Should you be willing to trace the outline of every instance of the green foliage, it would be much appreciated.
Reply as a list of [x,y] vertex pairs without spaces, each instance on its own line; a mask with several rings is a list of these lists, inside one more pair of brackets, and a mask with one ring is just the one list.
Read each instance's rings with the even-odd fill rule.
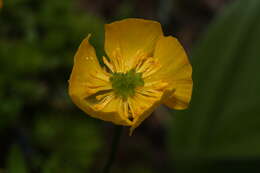
[[14,144],[11,148],[9,156],[7,160],[7,169],[9,173],[27,173],[28,171],[25,160],[21,151],[19,147],[20,146],[15,145]]
[[[77,112],[70,100],[67,94],[67,81],[72,68],[74,54],[80,43],[88,33],[92,33],[93,37],[93,43],[97,50],[98,55],[102,53],[103,43],[103,21],[99,18],[87,13],[76,4],[76,1],[67,0],[61,1],[45,0],[41,1],[29,0],[13,0],[4,2],[4,7],[1,11],[0,18],[0,111],[1,118],[0,125],[0,135],[10,133],[10,127],[16,134],[8,137],[8,141],[14,141],[20,145],[21,141],[25,147],[11,149],[9,156],[7,167],[12,172],[24,172],[23,164],[29,165],[27,170],[46,173],[67,172],[86,172],[94,161],[93,156],[100,149],[102,142],[99,130],[99,126],[82,112]],[[28,159],[24,160],[23,154],[28,155]],[[4,150],[9,148],[0,149],[1,155]],[[22,128],[24,133],[20,133]]]
[[[175,118],[171,127],[170,141],[173,153],[181,172],[222,172],[237,172],[240,168],[245,172],[252,172],[248,169],[242,169],[245,164],[238,162],[234,162],[240,165],[233,169],[227,169],[228,167],[221,167],[217,160],[233,160],[239,160],[243,158],[253,159],[260,156],[260,140],[259,136],[260,130],[259,126],[260,122],[260,110],[259,106],[260,100],[260,82],[259,73],[260,55],[259,51],[260,39],[260,1],[254,0],[245,1],[240,0],[225,9],[224,13],[213,23],[204,37],[198,44],[192,54],[192,63],[194,71],[194,92],[190,109],[186,111],[175,113]],[[253,163],[250,169],[254,169]]]
[[136,165],[133,166],[125,172],[128,173],[155,173],[150,167],[150,166],[143,165],[141,166],[142,165],[134,166]]
[[102,47],[103,23],[100,19],[82,12],[76,11],[71,1],[67,0],[60,2],[49,0],[41,1],[37,2],[32,0],[17,0],[13,1],[6,1],[0,16],[0,67],[0,85],[1,91],[0,96],[0,102],[5,104],[0,105],[1,114],[5,115],[6,122],[2,121],[1,129],[10,122],[14,120],[26,102],[27,104],[45,99],[48,93],[48,77],[52,73],[59,73],[51,79],[56,81],[51,81],[52,85],[62,84],[66,84],[69,74],[68,68],[72,65],[73,55],[83,37],[92,32],[96,38],[94,43],[99,53]]
[[53,153],[50,157],[47,158],[43,171],[44,173],[61,172],[84,172],[89,169],[92,163],[95,159],[93,156],[97,154],[97,150],[101,147],[100,134],[95,124],[94,123],[83,118],[79,119],[71,118],[71,116],[61,115],[54,115],[51,117],[43,117],[42,119],[38,119],[35,123],[34,134],[34,138],[35,144],[43,150]]

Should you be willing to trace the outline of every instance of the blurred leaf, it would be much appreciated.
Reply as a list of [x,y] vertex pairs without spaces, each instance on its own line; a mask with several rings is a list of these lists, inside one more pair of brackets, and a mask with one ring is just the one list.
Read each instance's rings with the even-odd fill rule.
[[28,172],[25,160],[24,159],[23,154],[20,149],[18,145],[13,145],[11,148],[8,158],[7,163],[7,167],[8,173],[26,173]]
[[[40,110],[36,107],[41,107],[42,101],[52,100],[56,93],[67,91],[67,82],[73,61],[74,53],[82,40],[88,33],[92,33],[96,35],[92,40],[97,49],[97,54],[101,52],[103,37],[103,21],[99,18],[76,8],[76,3],[69,0],[59,2],[48,0],[37,2],[33,0],[13,0],[15,1],[5,3],[5,7],[1,13],[0,18],[0,90],[0,100],[2,104],[0,106],[0,113],[4,115],[3,121],[0,122],[0,129],[10,126],[16,118],[23,115],[24,107],[30,105],[30,115],[34,113],[33,110]],[[48,108],[45,110],[56,109],[54,108]],[[52,93],[55,89],[55,94]]]
[[92,33],[92,37],[91,41],[97,50],[97,54],[101,57],[103,46],[103,20],[96,16],[87,12],[85,8],[79,7],[83,3],[76,1],[66,0],[60,1],[46,0],[42,1],[28,0],[14,0],[6,2],[4,7],[1,11],[0,20],[0,111],[1,118],[0,125],[0,134],[10,134],[6,142],[2,139],[0,153],[5,152],[0,157],[6,158],[5,150],[9,149],[11,141],[16,140],[20,143],[25,142],[14,134],[21,129],[26,129],[24,134],[30,141],[26,142],[26,147],[32,152],[27,155],[30,165],[30,171],[43,172],[84,172],[90,168],[95,160],[94,156],[102,144],[99,128],[91,119],[84,116],[82,112],[76,110],[71,102],[67,93],[67,88],[69,76],[73,63],[73,56],[81,41],[90,33]]
[[[62,115],[56,115],[52,117],[44,117],[38,118],[35,124],[34,135],[34,141],[37,142],[37,146],[38,146],[44,150],[52,153],[48,158],[45,164],[44,168],[44,172],[73,172],[68,170],[73,170],[76,172],[83,172],[89,169],[91,164],[95,160],[94,156],[100,148],[102,143],[100,134],[98,129],[95,125],[94,121],[91,121],[85,117],[75,118],[71,118],[74,116]],[[74,170],[76,169],[79,171]]]
[[[147,166],[143,164],[137,166],[133,166],[125,172],[129,173],[154,173],[153,169],[148,166]],[[124,172],[122,171],[117,171],[120,172]]]
[[76,172],[78,173],[82,172],[82,173],[87,171],[82,168],[76,166],[78,165],[75,165],[75,162],[65,161],[67,160],[63,159],[58,155],[52,155],[49,160],[47,160],[46,166],[45,164],[42,172],[45,173],[61,173],[59,172],[66,173],[72,173]]
[[200,162],[199,159],[212,160],[228,160],[246,158],[250,159],[260,157],[260,140],[259,136],[260,132],[260,109],[259,105],[260,101],[260,79],[259,74],[260,54],[259,50],[260,40],[260,25],[259,21],[260,15],[260,1],[256,0],[250,0],[246,1],[240,0],[235,2],[225,9],[223,14],[213,23],[204,37],[197,45],[193,52],[192,61],[194,72],[194,92],[191,105],[189,109],[180,113],[176,112],[174,120],[170,127],[170,139],[172,151],[176,160],[188,160],[192,163]]

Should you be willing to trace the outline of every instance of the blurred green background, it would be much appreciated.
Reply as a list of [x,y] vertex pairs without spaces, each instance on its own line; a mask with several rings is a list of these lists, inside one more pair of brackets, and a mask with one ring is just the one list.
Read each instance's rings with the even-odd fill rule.
[[180,40],[189,54],[193,67],[194,91],[190,108],[184,111],[173,111],[161,106],[135,131],[133,136],[129,138],[127,127],[124,131],[116,161],[111,172],[116,173],[153,173],[164,172],[179,173],[260,172],[260,21],[260,0],[199,0],[195,1],[185,0],[94,0],[65,0],[61,1],[47,0],[5,0],[0,14],[0,173],[96,173],[100,172],[107,158],[113,134],[113,124],[93,119],[87,116],[72,103],[67,94],[68,80],[72,67],[74,54],[81,41],[88,33],[92,33],[92,43],[95,47],[99,57],[104,54],[103,47],[104,35],[103,24],[129,17],[138,17],[156,20],[160,22],[166,35],[174,35]]

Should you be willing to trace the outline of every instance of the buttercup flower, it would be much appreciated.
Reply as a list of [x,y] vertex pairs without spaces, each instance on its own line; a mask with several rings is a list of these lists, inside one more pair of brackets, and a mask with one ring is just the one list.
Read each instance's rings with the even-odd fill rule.
[[177,39],[171,36],[165,37],[163,34],[160,23],[151,20],[135,19],[126,19],[105,25],[105,51],[107,56],[103,58],[104,66],[100,65],[96,56],[95,50],[89,42],[90,35],[85,38],[81,44],[74,58],[74,65],[69,82],[69,94],[76,105],[85,112],[93,117],[112,122],[118,125],[131,126],[131,133],[144,120],[151,114],[158,105],[165,104],[169,107],[175,109],[186,109],[191,99],[192,89],[192,68],[186,55],[185,51]]

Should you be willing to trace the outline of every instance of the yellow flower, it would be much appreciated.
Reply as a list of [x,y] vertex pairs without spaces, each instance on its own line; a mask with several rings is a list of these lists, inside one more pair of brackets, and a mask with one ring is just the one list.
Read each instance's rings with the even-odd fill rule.
[[131,132],[144,120],[151,114],[158,105],[165,104],[171,108],[176,109],[186,109],[191,99],[192,89],[192,69],[184,49],[177,40],[177,39],[171,36],[165,37],[163,34],[160,23],[151,20],[135,19],[126,19],[105,25],[105,50],[107,57],[103,57],[104,67],[100,66],[94,49],[89,42],[90,35],[82,42],[74,58],[74,65],[69,82],[69,93],[74,103],[81,109],[88,114],[93,117],[112,122],[118,125],[131,126]]

